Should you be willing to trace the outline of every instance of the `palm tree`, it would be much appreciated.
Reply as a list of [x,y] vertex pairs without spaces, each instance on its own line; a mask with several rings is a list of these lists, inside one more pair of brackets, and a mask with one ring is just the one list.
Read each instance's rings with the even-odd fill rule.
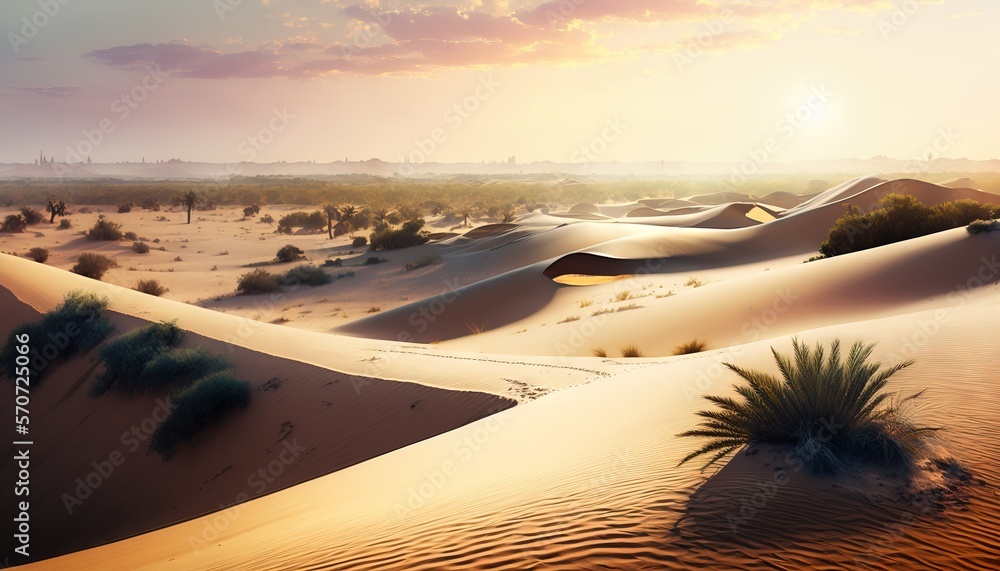
[[328,220],[328,235],[331,240],[333,237],[333,221],[335,218],[339,220],[340,215],[340,211],[338,206],[332,204],[328,204],[323,207],[324,212],[327,216]]
[[54,218],[57,216],[65,217],[66,205],[63,201],[57,201],[49,200],[46,207],[46,211],[51,213],[50,224],[54,222]]
[[341,226],[345,231],[349,231],[351,229],[350,225],[350,221],[357,213],[357,208],[352,205],[341,207],[340,216],[340,220],[337,226]]
[[462,225],[468,227],[469,225],[469,218],[475,215],[476,210],[473,206],[469,205],[464,205],[459,207],[458,214],[462,217],[463,221]]
[[187,210],[187,223],[190,224],[191,222],[191,214],[194,208],[198,201],[198,193],[193,190],[185,192],[182,198],[182,203],[186,206]]
[[384,207],[378,207],[372,211],[372,218],[373,222],[377,223],[388,224],[389,219],[393,212]]
[[796,339],[793,343],[794,361],[771,349],[782,378],[763,372],[744,369],[728,363],[724,364],[749,384],[733,386],[742,400],[726,397],[704,396],[722,410],[701,411],[697,414],[706,419],[698,429],[685,432],[677,436],[709,438],[705,445],[683,458],[680,464],[705,454],[713,454],[705,469],[733,451],[748,446],[767,444],[792,447],[805,465],[815,473],[839,472],[852,461],[879,465],[905,473],[913,464],[924,439],[938,429],[913,425],[907,417],[905,405],[921,395],[923,391],[904,397],[884,391],[890,376],[911,365],[911,360],[883,369],[881,363],[868,363],[874,344],[853,343],[845,362],[841,357],[839,340],[832,343],[828,359],[820,344],[813,350]]
[[511,223],[516,216],[517,208],[508,204],[507,206],[502,207],[499,213],[504,224]]

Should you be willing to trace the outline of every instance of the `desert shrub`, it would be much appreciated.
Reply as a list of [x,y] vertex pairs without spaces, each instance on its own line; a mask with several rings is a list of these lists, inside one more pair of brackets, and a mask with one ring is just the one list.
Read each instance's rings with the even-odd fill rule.
[[107,271],[107,270],[118,266],[117,262],[102,254],[92,253],[88,252],[81,254],[78,258],[77,262],[71,269],[72,272],[92,279],[100,280]]
[[255,204],[254,205],[245,207],[243,210],[243,218],[250,218],[254,216],[260,212],[260,207]]
[[673,355],[681,355],[697,353],[704,351],[708,345],[707,341],[696,338],[674,348]]
[[146,254],[150,251],[150,247],[146,243],[142,242],[134,242],[131,247],[132,251],[139,254]]
[[161,353],[146,364],[141,373],[137,389],[141,391],[154,391],[169,384],[186,385],[208,375],[233,368],[232,364],[223,356],[211,353],[202,347],[190,349],[177,349]]
[[400,229],[394,230],[388,228],[381,231],[372,233],[370,237],[370,248],[373,250],[388,250],[399,249],[424,244],[429,240],[427,232],[422,230],[424,224],[424,220],[418,219],[405,222]]
[[61,219],[58,229],[68,229],[72,228],[72,224],[70,220],[66,218]]
[[117,241],[122,240],[124,236],[120,224],[101,217],[87,233],[87,237],[94,240],[107,241]]
[[421,268],[440,263],[442,261],[441,257],[437,255],[427,256],[408,263],[404,267],[405,272]]
[[367,245],[368,241],[366,237],[362,236],[357,236],[352,241],[352,247],[358,248]]
[[289,285],[302,284],[312,286],[319,286],[329,284],[334,280],[320,268],[312,265],[301,265],[288,271],[282,279],[284,285]]
[[706,468],[739,448],[764,444],[792,447],[807,469],[819,474],[841,472],[853,463],[872,464],[905,473],[912,467],[924,439],[936,429],[916,426],[908,419],[906,405],[920,395],[922,391],[904,398],[884,391],[890,376],[913,363],[909,360],[884,369],[881,363],[868,363],[873,347],[857,341],[842,361],[839,341],[833,341],[828,357],[821,344],[811,350],[806,344],[793,339],[793,360],[771,349],[781,375],[780,380],[768,373],[744,369],[728,363],[727,367],[749,383],[734,386],[741,399],[711,396],[704,397],[722,410],[703,411],[698,414],[707,419],[695,430],[684,432],[678,436],[708,438],[708,443],[683,459],[681,464],[704,454],[713,454]]
[[142,200],[140,204],[141,208],[152,211],[157,212],[160,210],[161,206],[158,198],[154,197],[147,197]]
[[125,240],[136,241],[140,239],[136,232],[128,231],[123,233],[123,237]]
[[230,411],[245,407],[250,403],[251,390],[249,382],[237,380],[231,371],[225,371],[206,376],[174,396],[172,409],[167,419],[153,433],[150,443],[150,450],[159,454],[166,460],[172,459],[177,444],[191,439],[197,434],[217,422]]
[[996,220],[975,220],[967,226],[967,231],[971,234],[976,234],[986,232],[986,233],[994,231],[1000,230],[1000,221]]
[[260,223],[272,224],[275,222],[273,218],[270,214],[266,214],[260,218]]
[[131,212],[134,205],[131,203],[126,203],[118,206],[117,212],[120,213],[129,213]]
[[384,258],[380,258],[376,256],[370,256],[365,260],[364,265],[376,265],[388,261]]
[[276,274],[270,273],[260,267],[250,272],[241,275],[238,279],[237,291],[242,294],[251,295],[265,293],[270,293],[279,290],[281,285],[281,277]]
[[280,262],[286,263],[304,259],[304,251],[290,244],[279,249],[276,255],[276,259]]
[[11,233],[22,233],[26,229],[27,224],[23,216],[16,214],[6,215],[3,223],[0,227],[0,232]]
[[177,346],[183,339],[185,332],[171,322],[160,322],[132,330],[103,345],[100,351],[100,359],[105,369],[94,379],[90,391],[91,397],[98,397],[113,389],[121,391],[130,396],[137,391],[142,392],[141,375],[147,364],[161,354]]
[[311,213],[303,212],[293,212],[281,217],[278,223],[280,227],[294,228],[300,227],[306,230],[317,230],[326,227],[327,223],[327,216],[322,212],[318,210]]
[[44,263],[49,257],[49,252],[46,248],[40,247],[32,247],[26,256],[39,263]]
[[159,297],[170,290],[154,279],[140,279],[133,289],[136,291]]
[[352,278],[355,276],[355,272],[348,270],[350,271],[341,272],[336,275],[336,279],[341,279]]
[[607,358],[608,356],[606,351],[602,348],[598,347],[591,350],[593,356],[603,358]]
[[333,260],[328,259],[324,261],[324,266],[337,267],[341,267],[343,263],[341,258],[337,258]]
[[640,358],[644,356],[638,346],[634,344],[630,344],[620,349],[621,356],[624,358]]
[[78,212],[82,214],[89,214],[93,212],[93,210],[89,207],[85,206],[78,209]]
[[280,234],[284,234],[291,235],[293,232],[291,227],[283,226],[278,226],[277,230],[276,228],[276,233]]
[[622,290],[615,293],[614,296],[614,300],[619,302],[628,300],[632,298],[632,294],[631,289],[626,288]]
[[24,219],[28,225],[33,225],[38,224],[42,222],[44,218],[43,214],[35,210],[32,207],[26,206],[21,209],[21,215]]
[[15,348],[20,345],[17,340],[19,336],[28,335],[29,339],[30,355],[35,356],[28,365],[32,379],[31,386],[37,386],[47,372],[56,369],[55,365],[62,363],[78,351],[87,351],[95,347],[113,330],[113,326],[104,314],[110,301],[106,298],[101,298],[94,294],[75,291],[66,295],[61,305],[42,315],[39,321],[22,324],[14,328],[9,335],[6,343],[0,351],[0,362],[8,363],[12,366],[0,367],[0,376],[11,376],[15,372],[14,363],[18,353]]
[[879,208],[864,214],[856,206],[849,206],[846,214],[837,220],[829,232],[827,240],[821,244],[819,251],[822,256],[831,257],[894,243],[969,224],[978,219],[1000,217],[1000,206],[983,204],[967,199],[927,207],[910,195],[890,194],[880,199]]

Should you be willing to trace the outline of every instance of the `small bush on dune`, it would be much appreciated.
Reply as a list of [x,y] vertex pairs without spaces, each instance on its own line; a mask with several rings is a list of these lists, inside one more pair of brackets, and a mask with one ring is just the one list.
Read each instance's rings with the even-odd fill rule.
[[91,397],[98,397],[113,389],[119,390],[130,396],[136,391],[142,392],[141,375],[147,364],[163,353],[177,346],[184,338],[184,331],[171,322],[161,322],[129,331],[116,339],[105,344],[100,350],[100,358],[106,368],[94,379],[90,392]]
[[694,339],[676,347],[675,348],[673,354],[676,355],[681,355],[697,353],[704,351],[708,345],[707,341],[699,339]]
[[78,258],[77,262],[71,269],[72,272],[92,279],[100,280],[106,272],[110,269],[118,266],[117,262],[101,254],[87,252],[82,254]]
[[734,386],[741,399],[711,396],[703,397],[722,409],[698,412],[706,419],[699,429],[685,432],[678,436],[707,438],[709,443],[682,459],[681,464],[702,455],[712,454],[706,468],[737,449],[763,444],[792,447],[808,469],[817,474],[841,472],[853,463],[872,464],[905,473],[912,468],[925,439],[937,429],[916,426],[908,418],[906,405],[921,395],[922,391],[904,398],[884,391],[890,376],[913,363],[908,361],[886,368],[880,363],[867,362],[874,346],[856,342],[843,361],[839,341],[833,341],[828,355],[819,344],[813,349],[797,340],[793,340],[794,357],[790,359],[771,349],[781,375],[780,380],[768,373],[743,369],[726,362],[727,367],[749,383]]
[[405,272],[441,263],[442,259],[439,255],[434,255],[432,256],[427,256],[408,263],[404,267]]
[[22,233],[26,229],[27,224],[23,216],[16,214],[12,214],[5,217],[3,224],[0,227],[0,232],[11,233]]
[[608,356],[606,351],[602,348],[595,348],[591,351],[594,357],[607,358]]
[[380,258],[375,256],[371,256],[365,260],[364,265],[376,265],[388,261],[384,258]]
[[211,353],[202,347],[190,349],[177,349],[161,353],[146,364],[140,376],[137,389],[141,391],[154,391],[169,384],[187,385],[205,376],[232,368],[234,366],[225,357]]
[[166,460],[172,459],[177,445],[181,442],[188,441],[200,432],[219,421],[226,414],[237,409],[244,408],[249,404],[251,396],[250,383],[236,379],[232,372],[224,371],[203,378],[174,396],[172,403],[173,407],[169,416],[156,430],[152,436],[149,450],[159,454]]
[[971,234],[985,233],[1000,230],[1000,221],[996,220],[975,220],[967,226],[967,231]]
[[279,290],[281,286],[281,277],[260,268],[241,275],[238,279],[237,291],[242,294],[249,295],[274,292]]
[[117,212],[120,213],[129,213],[131,212],[134,205],[131,203],[125,203],[127,204],[122,204],[118,206]]
[[288,271],[282,279],[284,285],[291,285],[302,284],[312,286],[320,286],[328,284],[332,282],[333,278],[318,267],[311,265],[302,265]]
[[[47,346],[51,345],[57,349],[55,356],[44,360],[33,360],[29,366],[33,377],[32,386],[37,386],[45,374],[56,369],[56,365],[65,361],[78,351],[87,351],[95,347],[113,330],[113,326],[104,315],[110,301],[106,298],[100,298],[93,293],[71,292],[65,296],[63,303],[54,309],[42,315],[40,321],[23,324],[14,328],[9,335],[6,343],[0,351],[0,362],[13,364],[17,355],[16,349],[20,344],[17,340],[18,336],[28,335],[32,355],[41,355]],[[0,376],[11,376],[15,370],[13,366],[0,368]]]
[[138,241],[139,237],[136,232],[128,231],[123,233],[123,238],[126,240],[134,241]]
[[634,344],[630,344],[620,349],[621,356],[624,358],[640,358],[644,357],[640,349]]
[[276,259],[280,262],[286,263],[300,260],[305,258],[303,250],[290,244],[280,248],[276,255]]
[[25,221],[29,225],[33,225],[38,224],[42,222],[44,218],[43,214],[37,211],[30,207],[26,206],[21,209],[21,215]]
[[278,223],[280,227],[293,228],[300,227],[306,230],[318,230],[327,226],[327,218],[321,211],[317,210],[311,213],[303,212],[294,212],[281,217]]
[[270,214],[266,214],[260,218],[260,223],[272,224],[275,222],[273,218]]
[[139,254],[146,254],[150,251],[150,247],[146,243],[142,242],[134,242],[131,247],[132,251]]
[[357,236],[352,241],[352,247],[358,248],[367,245],[368,241],[366,237],[362,236]]
[[58,229],[68,229],[72,228],[72,224],[70,220],[66,218],[61,219]]
[[94,225],[87,233],[87,237],[94,240],[105,241],[119,241],[124,237],[120,224],[113,222],[102,217]]
[[35,247],[30,249],[27,255],[30,258],[39,263],[44,263],[49,257],[49,251],[45,248],[39,247]]
[[140,292],[159,297],[168,292],[170,290],[163,286],[155,279],[140,279],[133,289]]

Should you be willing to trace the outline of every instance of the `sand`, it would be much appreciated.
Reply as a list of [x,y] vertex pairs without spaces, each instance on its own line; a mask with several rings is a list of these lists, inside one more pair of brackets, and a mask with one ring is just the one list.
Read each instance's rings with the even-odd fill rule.
[[[283,238],[218,237],[234,223],[220,221],[188,236],[200,268],[216,248],[231,250],[220,282],[177,279],[165,300],[137,292],[87,279],[63,271],[84,243],[64,244],[48,265],[0,255],[0,302],[11,308],[0,332],[57,304],[65,292],[87,286],[109,296],[119,331],[146,321],[174,319],[191,333],[186,342],[235,353],[240,372],[261,389],[248,409],[187,447],[170,464],[136,453],[98,491],[109,500],[88,503],[70,518],[56,496],[154,403],[111,396],[95,401],[82,395],[91,354],[76,358],[37,391],[36,412],[45,431],[45,471],[38,476],[40,533],[61,539],[40,556],[68,553],[25,569],[623,569],[758,568],[991,569],[1000,564],[1000,444],[994,367],[1000,312],[1000,233],[971,235],[961,228],[841,257],[805,263],[848,203],[863,207],[887,192],[906,192],[928,203],[970,197],[996,203],[1000,198],[967,188],[868,178],[841,184],[795,205],[786,200],[763,221],[747,218],[757,205],[741,195],[690,213],[670,215],[671,205],[652,201],[592,212],[526,215],[510,225],[484,226],[427,246],[385,254],[391,262],[357,269],[357,277],[268,299],[241,296],[191,305],[183,298],[215,295],[250,262],[267,258]],[[695,463],[676,466],[695,443],[674,436],[697,425],[705,393],[728,395],[737,379],[721,362],[772,370],[771,347],[788,352],[793,336],[808,342],[877,340],[875,357],[891,364],[912,357],[916,364],[893,377],[890,389],[927,391],[915,411],[922,423],[945,427],[933,444],[936,456],[956,459],[962,470],[930,466],[910,488],[896,475],[871,471],[837,479],[808,476],[778,450],[765,447],[741,453],[706,473]],[[247,489],[247,475],[269,462],[288,438],[299,438],[310,451],[263,493],[221,511]],[[325,236],[294,236],[314,260],[350,245],[331,246]],[[0,249],[9,251],[54,240],[47,236],[0,237]],[[381,303],[377,313],[343,319],[330,306],[359,307]],[[696,337],[708,341],[706,352],[675,356],[673,348]],[[435,254],[442,262],[407,272],[402,263]],[[633,342],[645,357],[620,359],[618,349]],[[282,325],[265,323],[274,314],[296,316]],[[285,379],[276,391],[265,383],[274,376]],[[299,304],[313,316],[280,309]],[[106,249],[125,259],[122,244]]]

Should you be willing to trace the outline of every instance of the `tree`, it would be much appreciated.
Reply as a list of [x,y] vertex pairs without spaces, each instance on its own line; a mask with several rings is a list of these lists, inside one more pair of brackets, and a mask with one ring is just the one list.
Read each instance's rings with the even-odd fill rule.
[[375,224],[389,224],[389,220],[393,213],[388,209],[384,207],[379,207],[373,210],[372,219]]
[[338,206],[331,204],[326,204],[323,208],[327,217],[328,235],[331,240],[333,237],[333,220],[335,219],[340,220],[340,210]]
[[185,192],[182,198],[182,203],[186,206],[187,212],[187,223],[190,224],[191,222],[191,214],[194,208],[198,201],[199,197],[197,192],[193,190]]
[[349,205],[342,208],[340,212],[340,220],[337,226],[341,228],[341,233],[351,230],[350,222],[353,217],[357,215],[357,211],[356,207],[352,205]]
[[499,212],[501,219],[502,223],[506,224],[512,222],[516,216],[517,208],[513,206],[508,205],[501,208]]
[[45,209],[47,212],[51,213],[50,224],[55,222],[54,221],[55,216],[65,217],[66,205],[63,201],[57,201],[49,200]]
[[461,225],[468,227],[469,225],[469,218],[475,215],[476,209],[471,205],[464,205],[458,208],[458,212],[459,216],[461,216],[463,220],[463,224]]

